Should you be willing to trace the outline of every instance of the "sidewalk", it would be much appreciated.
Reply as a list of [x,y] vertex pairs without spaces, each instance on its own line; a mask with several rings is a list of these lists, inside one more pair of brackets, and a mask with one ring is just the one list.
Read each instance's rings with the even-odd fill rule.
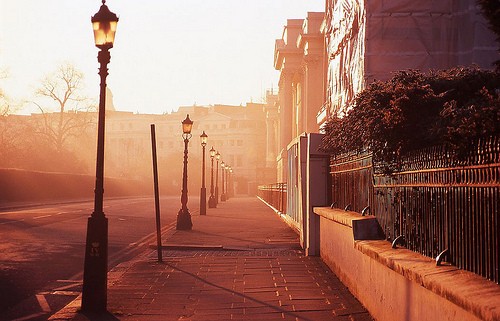
[[372,319],[361,304],[356,300],[331,271],[316,257],[304,257],[298,243],[298,236],[269,208],[257,198],[233,198],[219,204],[217,209],[207,209],[207,216],[192,215],[193,231],[175,231],[164,236],[163,263],[157,263],[156,250],[149,251],[131,261],[119,265],[109,273],[108,300],[109,315],[105,317],[86,316],[80,313],[74,314],[81,304],[77,301],[49,319],[52,320],[146,320],[150,321],[183,320],[199,321],[224,320],[352,320],[367,321]]

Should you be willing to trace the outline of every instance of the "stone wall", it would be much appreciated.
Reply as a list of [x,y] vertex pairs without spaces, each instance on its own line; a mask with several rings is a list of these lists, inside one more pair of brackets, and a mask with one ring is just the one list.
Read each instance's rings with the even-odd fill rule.
[[[361,220],[377,220],[373,217],[363,217],[359,214],[336,209],[324,208],[315,208],[314,212],[320,216],[320,252],[323,260],[369,311],[376,320],[390,321],[461,320],[500,320],[500,286],[473,273],[461,270],[449,265],[437,266],[434,260],[403,248],[392,248],[391,243],[384,240],[378,240],[377,233],[367,232],[363,226],[358,226]],[[360,237],[372,234],[376,237]],[[372,224],[363,224],[370,228]]]
[[[90,175],[82,175],[62,173],[54,173],[30,171],[13,169],[0,169],[0,205],[5,203],[16,202],[32,202],[62,200],[86,200],[94,198],[95,177]],[[104,197],[116,197],[148,195],[153,195],[153,187],[137,181],[124,179],[112,178],[105,178],[104,186],[105,192]]]

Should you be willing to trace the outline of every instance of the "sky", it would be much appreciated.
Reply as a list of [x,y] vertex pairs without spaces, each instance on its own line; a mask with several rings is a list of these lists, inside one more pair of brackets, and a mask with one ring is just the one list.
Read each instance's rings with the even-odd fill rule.
[[[111,50],[111,59],[107,84],[113,94],[115,109],[123,111],[157,114],[175,111],[179,106],[223,104],[236,105],[263,101],[266,89],[277,88],[279,73],[273,67],[275,39],[281,38],[286,19],[304,19],[308,12],[324,11],[325,0],[107,0],[106,5],[120,17],[114,46]],[[98,101],[99,85],[97,54],[90,19],[99,10],[101,0],[0,0],[0,70],[7,70],[8,77],[0,80],[0,87],[11,100],[19,102],[33,100],[35,90],[45,76],[55,71],[61,64],[70,63],[85,74],[83,94]],[[36,111],[33,104],[25,103],[17,113],[28,113]]]

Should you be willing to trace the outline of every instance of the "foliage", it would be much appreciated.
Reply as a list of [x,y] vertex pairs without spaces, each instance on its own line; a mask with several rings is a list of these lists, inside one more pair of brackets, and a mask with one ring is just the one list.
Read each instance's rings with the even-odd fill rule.
[[335,155],[343,153],[367,150],[373,152],[374,160],[389,164],[392,169],[397,168],[402,156],[413,150],[441,144],[448,144],[455,151],[457,157],[465,155],[472,144],[480,138],[500,135],[500,75],[498,71],[482,71],[477,68],[454,68],[449,70],[435,71],[426,74],[413,70],[401,71],[396,73],[393,78],[386,82],[378,81],[371,84],[355,98],[353,106],[345,117],[341,118],[334,116],[326,123],[322,148]]
[[[497,41],[500,42],[500,0],[477,0],[477,3],[480,5],[482,13],[487,20],[490,28],[497,36]],[[497,68],[500,68],[500,60],[496,61]]]
[[490,27],[493,32],[498,36],[500,41],[500,2],[497,0],[479,0],[477,1],[481,8],[482,13],[488,21]]

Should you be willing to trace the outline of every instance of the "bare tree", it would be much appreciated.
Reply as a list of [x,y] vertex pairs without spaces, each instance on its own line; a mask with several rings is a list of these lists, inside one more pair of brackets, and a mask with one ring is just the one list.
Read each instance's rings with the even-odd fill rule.
[[[18,167],[22,160],[27,158],[25,154],[27,149],[26,145],[29,129],[27,125],[26,116],[12,115],[21,106],[14,103],[3,90],[2,86],[0,84],[0,167]],[[6,69],[0,69],[0,80],[8,79],[8,73]]]
[[77,137],[84,134],[94,120],[94,116],[90,112],[95,109],[89,98],[81,95],[81,90],[83,86],[83,74],[70,64],[63,64],[54,73],[49,75],[42,80],[41,85],[36,92],[38,100],[33,102],[41,112],[40,118],[41,122],[37,128],[46,138],[50,144],[54,147],[57,152],[62,152],[69,137]]
[[[0,86],[0,117],[5,116],[9,113],[10,109],[10,103],[8,98],[5,94],[2,88]],[[7,78],[7,72],[4,70],[0,70],[0,80],[3,79]]]
[[[4,166],[7,162],[8,157],[11,153],[11,150],[16,146],[11,143],[10,135],[12,131],[10,127],[7,123],[7,116],[9,112],[10,108],[10,103],[3,90],[0,86],[0,166]],[[0,80],[7,78],[7,72],[4,70],[0,70]]]

